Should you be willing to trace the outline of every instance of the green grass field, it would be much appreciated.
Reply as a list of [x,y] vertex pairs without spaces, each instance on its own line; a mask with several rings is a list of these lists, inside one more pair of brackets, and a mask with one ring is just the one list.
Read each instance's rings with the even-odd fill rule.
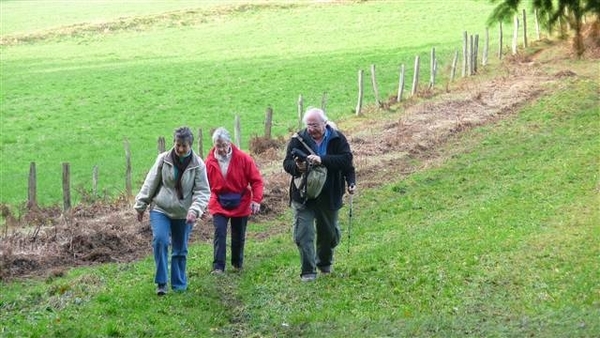
[[[241,274],[209,275],[213,247],[208,243],[193,244],[188,257],[189,291],[158,298],[154,293],[152,256],[137,262],[74,268],[62,276],[0,283],[0,337],[520,337],[600,337],[600,286],[599,139],[598,82],[584,77],[566,77],[556,88],[497,123],[475,128],[450,140],[440,151],[447,159],[402,179],[394,177],[382,188],[361,190],[354,201],[353,228],[349,239],[347,206],[341,210],[343,240],[336,253],[335,273],[307,284],[299,281],[299,259],[290,232],[259,240],[253,238],[267,227],[291,226],[291,215],[285,214],[271,224],[251,224],[246,250],[246,270]],[[71,162],[75,183],[87,186],[93,165],[100,165],[101,188],[119,192],[124,186],[123,138],[131,140],[136,179],[140,180],[156,155],[156,137],[167,136],[180,124],[206,128],[233,125],[234,114],[241,114],[245,143],[252,134],[261,134],[264,109],[270,104],[276,112],[276,134],[283,135],[296,125],[296,100],[301,92],[311,104],[319,105],[323,91],[329,92],[328,111],[334,119],[352,118],[357,70],[377,63],[381,91],[394,93],[399,63],[411,64],[416,53],[425,58],[434,44],[440,57],[460,47],[463,30],[482,32],[490,7],[482,2],[454,2],[451,8],[432,1],[390,1],[317,4],[307,2],[230,12],[222,10],[212,16],[184,16],[189,24],[176,26],[160,21],[154,25],[102,33],[85,33],[1,46],[1,202],[21,203],[25,200],[29,161],[38,162],[39,200],[50,205],[60,200],[60,162]],[[91,4],[106,6],[106,2],[79,3],[2,1],[2,38],[99,19]],[[104,10],[106,22],[130,15],[147,16],[189,7],[189,2],[154,2],[144,6],[123,6],[123,12]],[[65,12],[63,21],[43,16],[49,6]],[[457,26],[457,22],[470,22],[468,27]],[[39,15],[36,21],[22,13]]]
[[[442,150],[450,156],[442,165],[424,170],[375,190],[364,190],[354,201],[352,237],[348,238],[347,208],[342,209],[343,244],[338,248],[334,274],[311,283],[300,283],[298,273],[298,254],[289,234],[248,242],[244,274],[209,275],[213,247],[209,243],[193,245],[189,258],[190,289],[185,293],[156,297],[151,279],[154,264],[151,257],[139,262],[73,269],[66,276],[0,284],[0,336],[7,337],[347,337],[595,337],[600,336],[600,299],[598,183],[598,142],[597,129],[599,118],[597,103],[598,83],[591,80],[566,80],[556,93],[546,95],[522,109],[519,113],[499,123],[477,128],[451,141]],[[251,236],[263,227],[251,226]]]
[[[204,145],[209,145],[209,129],[221,126],[233,129],[235,115],[239,115],[242,127],[242,147],[247,149],[250,137],[263,134],[264,112],[269,105],[274,109],[273,134],[287,136],[297,125],[297,99],[303,94],[305,106],[320,106],[323,93],[327,93],[327,112],[333,120],[352,115],[357,101],[357,75],[359,68],[365,71],[365,104],[374,104],[373,92],[368,84],[370,65],[376,64],[380,94],[384,98],[396,94],[400,64],[406,64],[406,94],[410,89],[415,55],[421,56],[421,85],[426,84],[429,77],[429,54],[434,46],[439,61],[438,88],[445,87],[453,52],[462,49],[463,31],[483,36],[491,4],[472,1],[456,2],[451,6],[441,6],[435,1],[392,1],[331,3],[268,1],[265,6],[244,6],[223,2],[216,8],[215,2],[161,1],[145,2],[144,6],[112,6],[106,1],[83,2],[49,1],[38,2],[2,1],[2,40],[7,42],[1,46],[1,116],[0,157],[1,202],[20,206],[27,200],[27,185],[30,161],[37,164],[38,202],[44,206],[62,203],[61,162],[71,163],[72,188],[91,192],[93,166],[99,167],[98,191],[113,196],[123,193],[125,185],[124,139],[131,145],[134,189],[138,187],[155,156],[157,138],[164,135],[169,140],[175,128],[181,125],[204,129]],[[496,34],[491,28],[490,56],[494,54]],[[79,200],[80,194],[74,193],[72,199]],[[13,44],[15,38],[26,42]]]

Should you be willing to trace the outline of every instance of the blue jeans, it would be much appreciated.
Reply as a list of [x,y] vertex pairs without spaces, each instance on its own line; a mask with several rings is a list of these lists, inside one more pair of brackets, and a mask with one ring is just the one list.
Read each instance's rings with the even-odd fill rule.
[[[213,269],[225,270],[226,258],[226,241],[229,218],[219,214],[213,215],[214,235],[213,243],[214,245],[214,252]],[[231,264],[237,268],[242,268],[244,257],[244,249],[247,223],[248,217],[231,217]]]
[[168,268],[168,260],[169,244],[171,244],[171,286],[173,290],[182,291],[187,289],[186,264],[188,249],[188,241],[193,225],[187,224],[185,219],[171,219],[166,215],[157,211],[150,211],[150,221],[153,233],[153,239],[152,243],[155,263],[156,267],[155,278],[155,283],[160,284],[167,284]]

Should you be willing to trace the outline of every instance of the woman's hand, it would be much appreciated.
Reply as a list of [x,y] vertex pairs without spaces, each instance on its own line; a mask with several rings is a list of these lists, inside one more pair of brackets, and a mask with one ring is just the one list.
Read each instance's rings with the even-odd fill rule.
[[189,224],[195,224],[197,219],[197,217],[196,212],[189,210],[186,218],[186,222]]
[[253,214],[258,214],[260,211],[260,203],[259,203],[252,201],[250,205],[252,215]]

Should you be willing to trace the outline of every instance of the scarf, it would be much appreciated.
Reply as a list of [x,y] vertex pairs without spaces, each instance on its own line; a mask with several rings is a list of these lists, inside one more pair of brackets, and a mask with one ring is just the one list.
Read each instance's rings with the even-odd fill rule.
[[171,153],[171,158],[176,168],[175,176],[176,180],[175,188],[177,193],[180,200],[184,198],[183,195],[183,190],[181,182],[183,174],[190,163],[192,158],[192,152],[186,156],[182,158],[179,157],[174,150]]

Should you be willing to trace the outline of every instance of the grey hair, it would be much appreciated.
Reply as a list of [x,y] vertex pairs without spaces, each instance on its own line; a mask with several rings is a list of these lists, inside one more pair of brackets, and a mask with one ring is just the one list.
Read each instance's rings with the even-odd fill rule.
[[225,141],[229,143],[231,143],[231,139],[230,134],[225,128],[222,127],[218,127],[213,133],[212,138],[213,144],[215,143],[219,140]]
[[322,109],[318,108],[309,108],[305,113],[302,120],[305,125],[307,124],[307,118],[311,116],[317,116],[322,121],[320,122],[325,122],[329,121],[325,113]]
[[192,132],[189,127],[184,126],[179,128],[174,131],[174,142],[181,141],[189,143],[189,145],[192,145],[194,140],[194,136]]

